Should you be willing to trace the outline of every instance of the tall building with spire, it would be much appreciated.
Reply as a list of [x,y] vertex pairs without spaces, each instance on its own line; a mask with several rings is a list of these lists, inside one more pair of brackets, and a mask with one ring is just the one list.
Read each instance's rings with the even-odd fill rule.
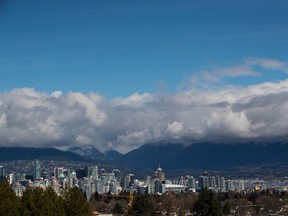
[[155,178],[158,178],[161,182],[165,182],[165,174],[162,170],[160,166],[160,163],[158,167],[158,168],[155,172]]

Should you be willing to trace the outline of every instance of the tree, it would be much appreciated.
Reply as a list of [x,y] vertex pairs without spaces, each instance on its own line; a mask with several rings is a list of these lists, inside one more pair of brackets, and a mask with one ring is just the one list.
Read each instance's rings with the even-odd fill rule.
[[54,216],[64,216],[65,214],[63,206],[63,201],[62,197],[57,195],[54,190],[53,188],[49,187],[45,190],[41,189],[43,188],[28,189],[24,192],[21,201],[20,210],[21,216]]
[[49,187],[44,191],[43,196],[43,200],[45,204],[43,206],[42,212],[43,212],[45,216],[62,216],[65,214],[63,204],[63,199],[62,197],[57,195],[54,189],[50,187]]
[[15,216],[19,215],[19,201],[15,194],[13,190],[10,186],[8,182],[6,180],[4,181],[0,181],[0,215],[11,216]]
[[134,198],[132,206],[128,211],[128,215],[131,216],[153,216],[157,215],[157,211],[155,206],[152,201],[151,196],[147,195],[139,195]]
[[174,193],[167,193],[162,195],[164,196],[162,197],[166,197],[161,201],[161,208],[162,208],[161,210],[166,213],[167,216],[171,215],[175,210],[176,206],[175,205],[177,204],[177,200]]
[[89,208],[87,200],[86,200],[84,195],[80,190],[79,188],[75,187],[74,187],[64,192],[64,207],[65,215],[82,216],[89,215]]
[[223,214],[225,215],[229,215],[231,210],[231,203],[230,205],[229,201],[226,201],[223,207]]
[[124,209],[123,208],[119,203],[118,201],[114,206],[112,211],[113,215],[123,215],[124,213]]
[[43,211],[50,207],[48,207],[44,195],[44,190],[41,188],[37,188],[33,189],[27,189],[23,194],[21,201],[20,209],[21,215],[26,216],[46,216],[45,211]]
[[100,200],[102,198],[97,191],[96,191],[94,195],[95,200]]
[[29,189],[25,190],[21,198],[20,210],[20,214],[23,216],[35,216],[39,214],[38,210],[36,206],[35,199],[34,201],[35,195],[32,193],[34,193],[32,189]]
[[212,190],[208,190],[206,187],[200,194],[198,200],[194,203],[193,208],[192,210],[197,214],[195,215],[204,216],[218,216],[222,215],[222,213],[220,203],[214,194]]
[[248,200],[252,202],[254,205],[256,201],[260,196],[260,193],[256,191],[254,191],[254,192],[249,194],[248,196]]

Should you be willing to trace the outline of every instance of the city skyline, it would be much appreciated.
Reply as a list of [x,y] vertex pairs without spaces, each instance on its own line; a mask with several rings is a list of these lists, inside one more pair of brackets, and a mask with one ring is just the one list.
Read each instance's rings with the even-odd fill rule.
[[92,145],[102,151],[113,149],[125,153],[147,143],[167,142],[189,144],[195,142],[211,140],[217,142],[233,140],[286,140],[288,123],[286,115],[288,91],[288,60],[286,56],[288,32],[287,2],[282,0],[276,2],[255,0],[250,2],[212,1],[147,1],[143,2],[93,1],[80,2],[74,1],[24,2],[16,0],[0,2],[0,126],[1,146],[50,146],[64,149],[73,146],[81,146]]

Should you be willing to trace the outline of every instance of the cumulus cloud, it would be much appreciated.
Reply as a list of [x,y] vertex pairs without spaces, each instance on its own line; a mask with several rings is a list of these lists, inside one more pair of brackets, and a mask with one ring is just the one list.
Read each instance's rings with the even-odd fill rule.
[[[203,141],[228,142],[232,143],[243,140],[266,140],[273,139],[282,140],[287,137],[288,125],[288,118],[286,114],[288,110],[288,79],[280,82],[270,82],[244,87],[223,87],[216,90],[195,88],[172,94],[165,94],[135,93],[125,98],[115,98],[110,100],[97,93],[83,94],[79,92],[71,92],[64,94],[60,91],[55,91],[49,94],[30,88],[15,89],[11,91],[0,94],[0,146],[27,146],[68,148],[74,146],[92,145],[102,151],[114,149],[124,153],[136,148],[146,143],[155,143],[163,141],[187,144]],[[255,58],[250,58],[245,60],[243,64],[203,71],[192,77],[191,82],[209,84],[220,82],[225,77],[235,78],[243,76],[260,76],[261,74],[255,70],[255,66],[271,70],[276,70],[282,72],[287,72],[287,63],[276,60]]]
[[176,134],[176,135],[180,133],[181,133],[181,132],[183,129],[183,124],[180,122],[175,121],[172,123],[168,123],[168,125],[167,129],[168,133],[172,134]]
[[17,89],[0,94],[0,146],[18,146],[59,147],[63,148],[73,146],[93,145],[101,151],[112,149],[122,152],[126,152],[136,148],[146,143],[156,143],[162,141],[189,144],[200,141],[222,141],[248,139],[266,140],[270,138],[282,138],[288,136],[288,79],[280,82],[270,82],[244,87],[229,87],[213,91],[194,89],[174,94],[159,95],[155,94],[134,94],[126,98],[118,98],[110,100],[96,93],[84,94],[77,92],[70,92],[66,94],[59,92],[48,94],[28,88]]
[[62,96],[62,91],[55,91],[51,93],[51,96],[57,98],[58,98]]

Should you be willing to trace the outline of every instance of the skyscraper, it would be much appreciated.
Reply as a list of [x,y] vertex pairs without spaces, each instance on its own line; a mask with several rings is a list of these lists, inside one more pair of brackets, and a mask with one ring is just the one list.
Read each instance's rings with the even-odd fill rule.
[[189,190],[196,187],[196,184],[195,180],[193,176],[187,176],[187,189]]
[[113,173],[115,174],[115,179],[116,177],[117,181],[120,181],[121,175],[121,173],[119,169],[113,169],[112,172]]
[[84,167],[85,171],[85,177],[88,177],[88,179],[91,175],[91,166],[85,165],[85,169]]
[[155,172],[155,177],[157,178],[162,182],[166,181],[165,180],[165,174],[162,170],[160,166],[160,163],[159,166],[157,170]]
[[204,189],[206,188],[209,189],[209,176],[207,172],[204,172],[198,179],[198,183],[199,181],[198,186],[199,188]]
[[226,182],[226,188],[229,192],[229,190],[233,190],[234,189],[233,182],[232,180],[228,179]]
[[34,178],[36,180],[41,178],[41,167],[40,160],[36,159],[35,161],[35,165]]
[[124,178],[124,186],[123,184],[124,188],[125,189],[126,189],[130,187],[134,182],[134,174],[126,174]]
[[215,176],[210,176],[209,179],[209,186],[211,189],[215,189],[216,185],[216,180]]
[[224,177],[221,177],[220,182],[220,191],[223,192],[226,190],[226,184],[225,186],[226,182],[226,181]]
[[96,166],[92,166],[91,169],[91,174],[93,181],[97,180],[98,178],[98,167]]
[[64,168],[62,167],[55,167],[54,170],[54,175],[56,178],[57,180],[59,178],[60,174],[62,174],[64,172]]
[[5,170],[3,166],[0,166],[0,180],[4,179],[5,177]]

